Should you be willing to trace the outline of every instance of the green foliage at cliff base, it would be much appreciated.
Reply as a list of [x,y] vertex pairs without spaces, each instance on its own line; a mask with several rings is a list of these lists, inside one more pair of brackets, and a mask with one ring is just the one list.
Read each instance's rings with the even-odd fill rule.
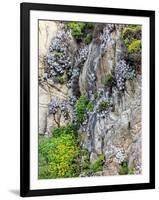
[[127,174],[132,175],[134,174],[134,169],[128,167],[128,162],[127,161],[123,161],[119,166],[119,173],[118,171],[119,175],[129,175]]
[[69,124],[68,126],[55,129],[53,132],[53,136],[51,138],[47,138],[43,137],[39,139],[39,179],[53,178],[70,177],[74,177],[79,175],[79,167],[78,162],[79,150],[79,146],[78,146],[76,137],[74,133],[74,128],[73,130]]

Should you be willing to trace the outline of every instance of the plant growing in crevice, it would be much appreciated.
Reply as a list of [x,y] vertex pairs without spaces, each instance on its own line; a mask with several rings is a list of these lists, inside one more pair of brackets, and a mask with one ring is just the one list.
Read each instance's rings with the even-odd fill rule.
[[114,30],[115,26],[114,24],[106,24],[103,29],[102,33],[100,35],[100,42],[101,40],[100,51],[103,56],[106,51],[108,46],[108,44],[111,42],[109,41],[114,42],[111,38],[110,35],[113,30]]
[[87,109],[86,107],[87,111],[92,112],[94,107],[93,103],[90,101],[87,105]]
[[134,173],[134,169],[133,168],[129,168],[128,165],[128,161],[124,161],[120,163],[122,164],[119,165],[119,172],[118,170],[119,175],[128,175],[126,174],[133,175]]
[[90,167],[89,169],[90,165],[89,156],[89,153],[87,149],[81,149],[80,152],[81,157],[80,160],[80,168],[81,174],[80,172],[81,176],[85,176],[89,175],[90,171]]
[[108,87],[112,86],[113,82],[113,77],[111,73],[110,73],[106,75],[105,78],[104,85]]
[[139,25],[129,25],[123,29],[122,33],[122,37],[125,44],[128,50],[129,55],[130,54],[135,53],[137,53],[141,51],[141,26]]
[[60,76],[55,76],[54,78],[54,82],[57,83],[63,84],[67,83],[67,75],[64,75]]
[[90,164],[90,165],[89,169],[90,167],[90,172],[95,173],[99,171],[102,171],[103,170],[103,166],[105,162],[105,158],[104,154],[101,154],[98,158],[94,163]]
[[77,42],[83,42],[87,44],[89,44],[92,40],[92,34],[94,27],[93,23],[79,22],[69,22],[65,24],[67,25],[67,26],[71,31],[72,36],[76,39]]
[[108,102],[106,101],[101,101],[99,105],[98,110],[100,112],[107,110],[108,106]]
[[127,63],[125,60],[121,60],[116,64],[115,69],[115,77],[116,85],[119,90],[120,91],[124,91],[125,87],[125,81],[131,79],[135,78],[136,74],[135,73],[135,69],[131,66],[128,64]]
[[89,112],[93,111],[93,107],[94,107],[93,103],[90,101],[89,100],[86,96],[83,95],[82,94],[76,102],[75,106],[75,110],[77,122],[78,124],[82,124],[86,118],[86,113]]
[[141,39],[141,26],[139,25],[129,25],[124,28],[123,29],[122,33],[122,37],[126,46],[128,47],[131,43],[135,40]]
[[81,175],[84,176],[91,176],[97,172],[102,171],[103,169],[104,164],[105,162],[105,158],[104,154],[99,155],[97,160],[95,162],[91,163],[90,164],[90,160],[89,155],[90,157],[88,150],[84,149],[85,150],[81,150]]
[[75,110],[77,121],[79,124],[83,124],[82,123],[85,119],[86,109],[88,102],[89,102],[86,96],[80,96],[75,105]]
[[140,51],[141,49],[141,40],[134,40],[128,47],[128,53],[132,54],[130,53],[136,53]]
[[71,39],[71,37],[70,32],[63,28],[60,28],[62,29],[58,31],[56,35],[52,40],[45,59],[45,79],[52,79],[56,82],[62,83],[63,85],[64,81],[63,76],[64,74],[67,75],[68,70],[71,68],[73,57],[72,53],[70,52],[69,45],[69,39]]
[[65,101],[63,101],[56,97],[53,97],[50,102],[48,106],[49,114],[50,115],[52,114],[54,122],[57,124],[57,127],[60,127],[60,123],[62,115],[63,115],[65,120],[68,120],[70,118],[67,106],[67,102]]

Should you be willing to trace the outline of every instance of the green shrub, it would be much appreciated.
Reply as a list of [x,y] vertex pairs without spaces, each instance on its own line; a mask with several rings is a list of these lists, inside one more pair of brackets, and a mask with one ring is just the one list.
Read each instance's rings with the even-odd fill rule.
[[63,126],[59,128],[55,128],[53,131],[53,136],[56,137],[57,137],[63,134],[69,134],[73,135],[73,133],[75,137],[77,134],[76,130],[73,124],[68,124],[67,126]]
[[39,178],[44,178],[46,179],[50,177],[50,174],[48,170],[47,159],[46,157],[47,153],[46,149],[46,145],[49,141],[49,139],[41,136],[39,139],[39,147],[38,162],[38,168],[39,166],[38,170]]
[[124,28],[122,32],[122,37],[125,44],[128,49],[128,53],[130,53],[130,54],[139,52],[141,48],[141,26],[139,25],[129,25],[129,26]]
[[70,22],[66,25],[70,28],[71,32],[72,36],[73,36],[77,39],[81,39],[79,38],[83,37],[85,25],[85,23],[81,22]]
[[81,171],[80,175],[81,174],[84,176],[90,176],[99,171],[102,171],[103,170],[103,166],[105,162],[105,158],[104,154],[99,155],[98,159],[93,163],[90,163],[89,154],[88,150],[84,150],[86,149],[80,151],[82,152],[80,153],[82,158],[81,161]]
[[81,172],[85,172],[87,174],[89,171],[90,162],[89,161],[89,153],[87,149],[83,149],[80,151],[81,159]]
[[130,175],[134,175],[135,173],[133,168],[129,168],[128,173]]
[[80,124],[82,124],[85,119],[85,115],[87,110],[87,106],[89,102],[88,98],[85,96],[80,96],[76,103],[75,108],[76,116],[77,118],[77,122]]
[[129,26],[124,28],[122,32],[122,36],[126,45],[127,46],[131,44],[134,40],[135,39],[141,39],[141,26],[139,25],[129,25]]
[[129,25],[123,29],[123,34],[126,38],[127,37],[131,34],[135,33],[139,31],[141,31],[141,25]]
[[87,44],[89,44],[92,40],[92,34],[94,26],[93,23],[76,22],[75,22],[69,22],[68,21],[67,26],[71,31],[72,36],[77,40],[79,40],[83,41]]
[[66,83],[66,79],[67,80],[65,75],[61,76],[58,76],[54,77],[54,81],[57,83],[63,84]]
[[124,175],[128,174],[128,163],[125,161],[124,161],[120,164],[119,169],[119,173],[120,175]]
[[95,163],[90,164],[90,168],[89,166],[91,172],[94,173],[100,171],[102,171],[104,163],[105,163],[105,157],[103,154],[99,156],[99,157],[95,162]]
[[108,106],[108,102],[107,101],[103,101],[99,104],[98,111],[101,112],[105,110],[107,110]]
[[92,34],[90,32],[89,35],[88,33],[84,39],[84,41],[87,45],[88,43],[89,45],[92,40]]
[[124,161],[120,164],[119,169],[119,175],[128,175],[126,174],[133,175],[134,173],[134,169],[129,168],[128,166],[128,162],[126,161]]
[[40,179],[51,178],[70,177],[74,177],[79,175],[79,167],[78,163],[79,149],[77,142],[77,140],[74,134],[74,130],[72,130],[71,126],[67,126],[69,127],[65,127],[59,128],[54,130],[52,138],[39,140],[39,177]]
[[134,40],[128,47],[128,52],[131,53],[136,53],[140,51],[141,47],[141,40]]
[[92,112],[94,107],[93,103],[91,102],[90,101],[87,105],[87,111],[88,111]]

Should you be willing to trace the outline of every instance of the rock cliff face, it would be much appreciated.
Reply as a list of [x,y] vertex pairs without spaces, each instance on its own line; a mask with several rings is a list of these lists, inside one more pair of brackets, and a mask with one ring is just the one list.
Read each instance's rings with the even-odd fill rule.
[[[40,43],[39,72],[39,134],[51,135],[53,128],[65,125],[69,122],[78,125],[78,134],[81,148],[86,149],[89,153],[89,159],[90,163],[95,163],[98,159],[100,155],[104,155],[105,159],[102,171],[96,173],[96,175],[115,175],[122,174],[121,169],[125,162],[128,169],[133,169],[133,173],[138,174],[142,173],[141,142],[142,135],[141,118],[141,60],[137,60],[133,59],[134,54],[140,58],[141,50],[130,52],[124,40],[125,33],[130,27],[125,25],[105,24],[96,24],[93,29],[92,40],[88,43],[81,41],[75,39],[65,25],[53,22],[48,23],[45,28],[43,23],[39,23],[41,38],[39,38]],[[78,124],[77,107],[77,103],[80,96],[85,96],[91,105],[91,109],[86,108],[83,119]]]
[[[95,100],[95,105],[93,111],[89,115],[87,124],[85,130],[87,131],[81,133],[86,135],[85,139],[83,142],[84,147],[88,149],[91,153],[91,155],[99,155],[103,153],[106,158],[106,166],[113,165],[113,171],[106,170],[106,174],[114,175],[118,173],[118,164],[125,160],[129,160],[129,166],[133,167],[135,166],[137,172],[141,173],[141,159],[140,155],[141,147],[141,86],[141,75],[137,75],[131,80],[126,80],[124,84],[124,89],[120,90],[120,84],[118,89],[116,85],[107,86],[104,82],[108,74],[119,73],[118,64],[124,65],[128,54],[124,45],[121,39],[121,26],[110,27],[112,30],[108,30],[109,27],[104,27],[109,34],[104,52],[102,52],[102,43],[98,42],[94,39],[90,46],[88,58],[83,67],[83,69],[80,75],[80,85],[81,93],[91,93],[90,98],[94,98],[95,93],[100,90],[103,92],[103,95]],[[98,106],[100,101],[104,98],[112,103],[111,107],[103,113],[98,113]],[[133,157],[132,149],[134,149],[138,155],[137,157]],[[96,159],[99,156],[95,156]]]
[[62,84],[56,80],[53,80],[52,77],[48,78],[49,79],[46,78],[47,74],[48,63],[50,58],[52,59],[55,55],[53,54],[52,49],[54,41],[61,43],[69,44],[69,49],[68,53],[71,54],[74,49],[76,49],[76,45],[73,41],[73,39],[70,34],[69,36],[70,38],[66,41],[58,41],[58,34],[62,32],[62,28],[59,23],[54,22],[50,21],[48,22],[44,21],[40,21],[39,24],[39,134],[42,134],[51,135],[52,129],[59,126],[59,124],[62,126],[69,122],[66,120],[61,112],[61,111],[58,107],[58,111],[54,114],[50,114],[48,108],[50,103],[52,99],[58,102],[60,101],[63,102],[68,101],[69,95],[69,88],[64,84]]

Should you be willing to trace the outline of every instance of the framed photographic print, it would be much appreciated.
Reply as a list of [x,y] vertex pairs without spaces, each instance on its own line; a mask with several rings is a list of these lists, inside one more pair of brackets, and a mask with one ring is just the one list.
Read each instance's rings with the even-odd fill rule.
[[60,194],[84,193],[128,190],[149,189],[155,188],[155,11],[92,7],[22,3],[21,8],[21,177],[20,192],[21,196],[51,195]]

